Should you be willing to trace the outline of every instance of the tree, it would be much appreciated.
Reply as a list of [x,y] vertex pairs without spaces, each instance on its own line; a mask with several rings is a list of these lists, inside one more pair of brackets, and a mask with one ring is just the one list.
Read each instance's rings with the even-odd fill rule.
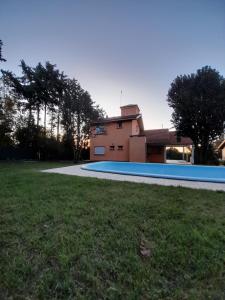
[[73,160],[79,160],[81,152],[88,140],[90,131],[90,123],[95,120],[99,118],[104,116],[104,112],[92,101],[91,97],[87,91],[83,90],[77,80],[73,79],[71,80],[67,80],[67,85],[63,99],[62,106],[62,123],[64,131],[63,141],[67,148],[69,153],[73,153]]
[[11,97],[7,96],[5,97],[1,97],[0,100],[0,147],[4,146],[8,146],[13,144],[13,137],[12,135],[15,122],[14,116],[16,113],[16,100]]
[[6,62],[5,61],[7,60],[3,58],[2,53],[2,49],[3,43],[1,39],[0,42],[0,61]]
[[169,90],[167,99],[169,106],[173,109],[172,118],[172,122],[180,136],[186,136],[191,138],[195,147],[195,163],[199,163],[203,164],[207,162],[212,150],[212,143],[220,136],[224,129],[225,113],[225,82],[223,77],[214,69],[208,66],[198,70],[195,74],[179,76],[173,81]]
[[37,74],[36,80],[38,83],[40,95],[44,109],[44,128],[46,133],[46,128],[47,110],[52,110],[54,113],[54,106],[58,105],[58,102],[62,94],[62,92],[64,88],[64,81],[65,77],[62,72],[61,74],[58,69],[54,68],[57,67],[49,62],[46,62],[45,67],[44,67],[39,63],[35,70],[35,71],[38,75]]
[[172,147],[170,147],[170,148],[166,150],[166,153],[167,159],[176,160],[182,160],[182,153],[177,150],[179,149]]
[[24,60],[21,60],[22,77],[17,77],[11,72],[2,70],[3,78],[5,84],[11,88],[18,96],[25,107],[28,110],[30,119],[32,119],[33,111],[36,111],[37,126],[39,126],[40,114],[41,109],[45,110],[44,111],[44,128],[46,133],[47,123],[47,109],[53,109],[55,105],[58,105],[59,97],[60,99],[64,86],[64,80],[65,76],[56,69],[54,65],[48,62],[47,61],[44,67],[40,62],[35,68],[30,67],[26,64]]
[[18,105],[23,107],[27,112],[28,110],[28,126],[32,123],[33,117],[33,111],[35,108],[36,103],[35,102],[35,95],[36,95],[32,78],[33,74],[32,73],[32,69],[29,67],[22,61],[21,64],[23,76],[21,77],[16,77],[12,72],[8,71],[4,71],[2,70],[4,84],[9,87],[14,96],[18,98]]
[[[4,83],[17,100],[16,118],[14,115],[14,123],[16,124],[13,129],[13,134],[16,145],[21,148],[29,150],[33,157],[41,159],[47,159],[51,157],[57,157],[57,153],[65,159],[80,159],[81,150],[88,144],[88,140],[91,122],[104,115],[104,112],[93,102],[89,93],[82,88],[76,79],[67,79],[63,72],[59,71],[56,66],[47,61],[44,66],[39,62],[36,67],[31,67],[26,64],[24,60],[21,60],[21,64],[22,76],[18,77],[9,71],[2,71]],[[59,132],[63,132],[63,138],[61,138]],[[64,153],[65,148],[68,150]]]

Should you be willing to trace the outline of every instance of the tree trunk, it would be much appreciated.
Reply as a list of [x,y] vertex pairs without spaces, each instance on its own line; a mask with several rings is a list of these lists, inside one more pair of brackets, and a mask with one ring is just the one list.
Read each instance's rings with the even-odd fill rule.
[[37,159],[40,161],[41,156],[39,139],[40,138],[39,136],[40,132],[39,128],[40,114],[40,107],[38,104],[37,109],[37,123],[38,137],[37,143],[38,147],[37,154]]
[[33,108],[29,107],[29,111],[28,124],[29,128],[31,125],[32,113],[32,109]]
[[59,132],[60,118],[60,114],[58,109],[57,123],[57,141],[59,141]]
[[81,140],[80,133],[80,124],[81,126],[80,122],[81,124],[80,118],[80,114],[78,111],[77,118],[77,133],[76,150],[77,154],[76,157],[76,161],[79,161],[80,159],[80,138]]
[[46,136],[46,120],[47,110],[47,106],[45,103],[44,110],[44,133]]
[[53,125],[54,121],[54,113],[55,112],[51,111],[51,115],[50,126],[50,134],[51,138],[52,138],[54,134],[53,133],[54,123]]
[[194,158],[195,156],[195,162],[193,163],[198,164],[203,164],[203,165],[207,163],[208,158],[207,157],[208,145],[201,145],[201,147],[195,146],[195,153]]
[[198,144],[195,144],[194,147],[194,164],[198,164],[196,165],[200,164],[200,147],[199,149]]
[[37,127],[39,127],[40,113],[40,107],[38,104],[37,109]]

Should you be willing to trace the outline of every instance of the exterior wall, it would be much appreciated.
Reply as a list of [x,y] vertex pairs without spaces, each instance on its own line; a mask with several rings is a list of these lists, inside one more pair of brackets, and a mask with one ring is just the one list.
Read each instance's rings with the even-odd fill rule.
[[166,162],[165,157],[165,147],[163,146],[148,146],[147,153],[147,162],[158,163],[164,163]]
[[146,137],[144,136],[133,136],[129,138],[129,161],[134,162],[146,162]]
[[140,111],[137,105],[133,105],[131,106],[125,106],[121,107],[121,116],[125,116],[139,114],[140,112]]
[[140,133],[140,128],[137,120],[132,120],[132,134],[130,135],[139,135]]
[[[93,161],[111,160],[118,161],[129,161],[129,138],[132,133],[132,121],[124,121],[122,124],[122,128],[118,129],[117,127],[117,123],[114,122],[105,124],[106,133],[97,135],[93,134],[95,131],[95,127],[92,127],[92,135],[90,141],[90,160]],[[105,155],[95,155],[94,150],[96,146],[105,146]],[[114,146],[116,150],[110,150],[110,146]],[[123,150],[118,150],[118,146],[123,146]]]
[[225,160],[225,146],[222,150],[222,160]]

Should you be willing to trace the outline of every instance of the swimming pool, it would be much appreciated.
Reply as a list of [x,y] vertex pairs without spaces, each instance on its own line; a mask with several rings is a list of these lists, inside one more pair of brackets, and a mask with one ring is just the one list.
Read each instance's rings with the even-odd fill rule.
[[201,166],[183,165],[167,164],[145,163],[118,162],[117,162],[103,161],[101,162],[91,163],[83,166],[82,169],[92,171],[100,172],[115,173],[119,174],[140,176],[155,177],[171,179],[185,180],[198,181],[210,182],[225,183],[225,167],[209,166]]

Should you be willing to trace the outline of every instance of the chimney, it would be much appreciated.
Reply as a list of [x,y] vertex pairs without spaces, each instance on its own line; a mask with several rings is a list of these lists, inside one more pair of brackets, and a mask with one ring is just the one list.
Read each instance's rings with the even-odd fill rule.
[[139,109],[138,105],[134,104],[130,105],[123,106],[119,107],[121,108],[121,116],[126,116],[139,114],[140,113],[140,109]]

